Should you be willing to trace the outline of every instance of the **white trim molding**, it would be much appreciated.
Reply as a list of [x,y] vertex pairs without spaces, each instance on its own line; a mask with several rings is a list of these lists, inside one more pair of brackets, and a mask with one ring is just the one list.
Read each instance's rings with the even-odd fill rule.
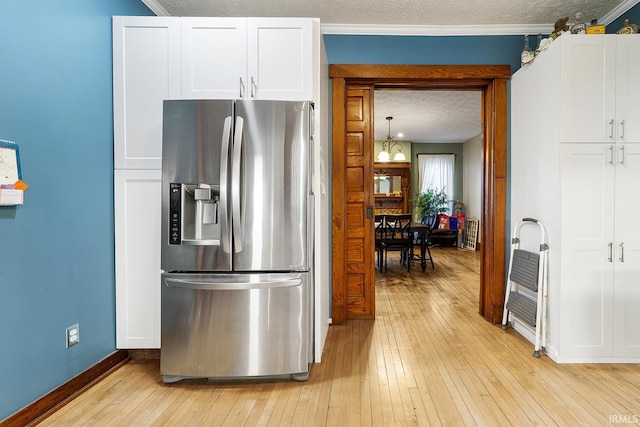
[[170,14],[155,0],[142,0],[143,3],[153,12],[158,16],[170,16]]
[[534,25],[470,25],[466,26],[444,25],[362,25],[340,24],[321,24],[322,34],[381,35],[403,35],[407,36],[434,35],[448,36],[499,35],[512,35],[535,34],[540,33],[546,35],[553,31],[554,24]]
[[640,0],[625,0],[616,7],[606,14],[602,19],[598,20],[598,23],[602,25],[607,25],[614,21],[640,2]]

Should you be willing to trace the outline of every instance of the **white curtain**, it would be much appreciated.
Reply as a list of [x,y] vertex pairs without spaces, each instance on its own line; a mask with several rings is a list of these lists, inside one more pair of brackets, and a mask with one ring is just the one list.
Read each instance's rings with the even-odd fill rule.
[[[418,154],[419,180],[419,189],[420,193],[425,192],[430,188],[440,190],[444,188],[448,198],[454,200],[454,178],[455,158],[455,154]],[[451,208],[452,202],[450,204],[448,213],[451,213]]]

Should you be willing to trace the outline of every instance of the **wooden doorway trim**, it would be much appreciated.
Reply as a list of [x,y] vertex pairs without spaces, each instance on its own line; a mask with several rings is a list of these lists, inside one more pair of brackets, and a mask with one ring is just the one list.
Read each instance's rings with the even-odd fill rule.
[[[483,165],[481,235],[482,242],[479,313],[490,322],[497,323],[501,320],[504,299],[506,243],[506,164],[507,142],[507,81],[510,77],[510,67],[506,65],[367,65],[332,64],[329,69],[332,82],[333,124],[332,191],[332,323],[339,324],[350,318],[347,296],[347,236],[349,232],[346,195],[347,191],[347,90],[358,85],[370,85],[375,88],[415,89],[480,90],[483,94]],[[374,280],[363,284],[373,296]],[[375,312],[366,314],[373,318]],[[367,188],[363,188],[364,194],[368,192]]]

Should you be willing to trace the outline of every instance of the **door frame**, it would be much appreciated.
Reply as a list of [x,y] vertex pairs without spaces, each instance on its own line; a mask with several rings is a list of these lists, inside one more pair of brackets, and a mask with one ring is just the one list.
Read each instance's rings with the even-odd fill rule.
[[[483,162],[481,225],[481,254],[479,312],[486,320],[498,324],[502,318],[505,287],[506,257],[507,121],[507,82],[511,75],[509,65],[409,65],[331,64],[329,72],[332,83],[332,311],[332,323],[341,324],[350,318],[346,301],[347,272],[346,255],[347,222],[346,183],[346,94],[350,85],[369,84],[375,88],[425,90],[482,90]],[[375,296],[375,282],[365,283]]]

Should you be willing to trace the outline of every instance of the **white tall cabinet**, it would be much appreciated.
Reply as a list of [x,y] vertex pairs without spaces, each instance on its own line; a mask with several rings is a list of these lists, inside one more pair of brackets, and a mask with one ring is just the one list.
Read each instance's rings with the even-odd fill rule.
[[310,18],[190,18],[168,17],[113,17],[113,30],[115,232],[116,270],[116,342],[119,349],[160,349],[160,254],[162,101],[166,99],[234,99],[313,100],[316,112],[313,181],[316,215],[315,286],[315,360],[319,361],[329,325],[329,234],[327,181],[328,159],[328,68],[318,20]]
[[[547,227],[549,240],[549,356],[560,362],[640,362],[640,228],[633,223],[640,208],[640,102],[640,80],[636,76],[640,61],[640,35],[567,35],[560,37],[530,63],[514,74],[511,86],[511,217],[513,223],[522,217],[535,217]],[[522,241],[536,242],[539,238],[522,234]]]
[[180,23],[178,18],[166,17],[113,17],[114,140],[114,188],[116,295],[116,344],[118,348],[160,348],[160,342],[160,240],[161,170],[162,105],[164,99],[180,98],[181,94],[180,63]]

